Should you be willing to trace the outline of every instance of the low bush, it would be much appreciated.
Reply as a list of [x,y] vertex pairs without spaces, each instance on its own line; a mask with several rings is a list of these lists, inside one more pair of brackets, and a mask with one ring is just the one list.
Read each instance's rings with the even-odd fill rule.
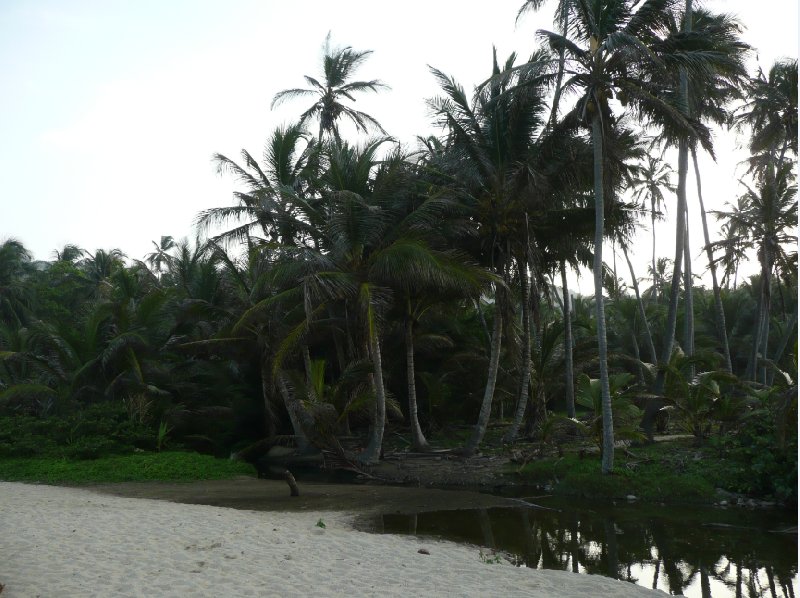
[[243,475],[253,476],[255,472],[251,464],[186,452],[163,452],[159,453],[137,453],[102,457],[90,460],[77,460],[62,458],[0,458],[0,480],[68,484],[125,482],[134,481],[186,481],[230,478]]

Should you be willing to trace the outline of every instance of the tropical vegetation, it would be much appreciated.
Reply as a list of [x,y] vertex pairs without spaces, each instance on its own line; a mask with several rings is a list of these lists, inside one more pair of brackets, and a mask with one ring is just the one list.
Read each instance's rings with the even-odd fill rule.
[[[50,261],[35,261],[19,239],[0,244],[0,479],[10,458],[88,458],[180,447],[219,456],[280,442],[315,448],[361,469],[380,460],[388,431],[405,437],[411,451],[428,451],[446,426],[456,423],[472,426],[457,452],[466,457],[498,448],[485,440],[492,421],[504,425],[503,443],[597,443],[602,474],[611,474],[621,442],[643,442],[665,428],[690,435],[698,448],[712,444],[719,455],[762,462],[782,488],[758,481],[759,491],[791,500],[784,475],[796,468],[797,436],[797,61],[787,59],[751,76],[745,66],[749,50],[734,19],[672,0],[560,0],[554,31],[537,31],[540,46],[529,58],[487,56],[487,76],[469,92],[443,68],[430,68],[441,92],[427,101],[439,132],[409,149],[392,139],[374,117],[352,107],[358,93],[388,90],[381,80],[353,80],[370,52],[324,44],[321,77],[304,77],[309,87],[281,91],[272,103],[311,98],[295,122],[279,126],[267,137],[262,158],[244,149],[238,159],[214,155],[220,174],[232,177],[234,203],[208,207],[198,214],[195,240],[162,237],[141,261],[115,249],[60,248]],[[712,127],[736,127],[751,140],[742,194],[714,213],[722,232],[712,239],[704,205],[687,206],[688,160],[691,154],[699,193],[698,151],[713,152]],[[627,256],[635,231],[654,226],[666,209],[676,215],[675,259],[659,256],[653,236],[650,272],[639,278]],[[704,228],[704,264],[695,264],[688,250],[689,210],[700,210]],[[568,290],[567,273],[592,267],[594,295],[584,298]],[[737,269],[747,260],[758,260],[759,273],[743,279]],[[627,261],[629,277],[616,272],[616,248]],[[704,288],[695,274],[708,267],[713,286]],[[349,137],[339,126],[347,120],[356,127]],[[528,0],[520,15],[542,4]]]

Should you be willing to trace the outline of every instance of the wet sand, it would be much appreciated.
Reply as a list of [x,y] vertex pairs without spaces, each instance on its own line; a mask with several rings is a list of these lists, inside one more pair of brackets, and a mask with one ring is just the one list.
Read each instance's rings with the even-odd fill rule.
[[[301,498],[290,499],[285,483],[243,478],[235,481],[180,484],[118,484],[79,488],[0,482],[0,584],[4,584],[3,598],[42,596],[96,597],[277,596],[477,596],[582,598],[589,596],[633,598],[666,594],[608,578],[566,572],[518,568],[505,561],[489,565],[477,547],[414,537],[365,533],[352,529],[353,512],[396,510],[401,512],[429,508],[497,505],[505,499],[467,492],[448,492],[403,488],[301,484]],[[241,510],[173,501],[230,503],[231,499],[280,510]]]

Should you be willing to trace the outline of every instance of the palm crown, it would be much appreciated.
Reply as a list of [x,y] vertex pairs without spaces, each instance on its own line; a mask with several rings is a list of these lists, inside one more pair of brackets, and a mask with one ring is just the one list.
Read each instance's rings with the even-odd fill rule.
[[379,80],[359,81],[351,81],[355,72],[373,51],[355,51],[349,46],[342,48],[330,48],[330,32],[326,38],[323,50],[323,76],[322,80],[307,75],[303,77],[312,88],[297,88],[287,89],[277,93],[273,99],[271,106],[275,107],[287,99],[312,97],[316,101],[300,115],[299,125],[303,126],[311,119],[319,119],[319,138],[326,134],[338,137],[338,122],[341,117],[345,117],[353,123],[358,131],[365,132],[375,128],[385,135],[384,130],[377,120],[368,114],[354,109],[343,103],[343,100],[356,101],[354,94],[366,91],[376,92],[389,87]]

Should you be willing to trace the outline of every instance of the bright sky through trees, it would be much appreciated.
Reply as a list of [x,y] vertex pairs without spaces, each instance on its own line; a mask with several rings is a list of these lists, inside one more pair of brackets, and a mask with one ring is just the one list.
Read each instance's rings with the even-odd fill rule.
[[[521,0],[491,3],[458,1],[383,3],[350,0],[338,3],[237,0],[225,3],[189,0],[128,2],[89,0],[27,2],[8,0],[0,4],[0,140],[0,239],[15,237],[33,251],[36,259],[52,259],[53,250],[71,242],[90,250],[119,247],[131,258],[141,258],[161,235],[193,236],[192,221],[199,210],[232,203],[233,180],[216,175],[210,158],[215,151],[235,157],[243,146],[258,156],[268,134],[276,125],[294,120],[302,110],[301,103],[287,102],[272,112],[268,107],[276,91],[305,85],[301,76],[317,72],[322,42],[330,29],[334,44],[375,51],[357,75],[362,79],[380,78],[393,89],[358,101],[358,108],[376,117],[395,138],[412,145],[417,134],[433,133],[424,100],[437,92],[427,64],[453,75],[469,90],[489,75],[493,43],[502,59],[515,50],[523,58],[534,48],[537,28],[553,29],[551,5],[514,23]],[[777,57],[797,56],[798,4],[792,0],[769,0],[764,2],[707,0],[705,7],[738,15],[746,28],[743,39],[758,49],[758,61],[766,70]],[[736,179],[744,173],[736,164],[747,155],[734,135],[716,132],[717,165],[705,156],[701,160],[709,210],[720,208],[743,191]],[[702,242],[692,177],[690,187],[692,254],[699,264]],[[672,256],[675,228],[670,220],[659,225],[660,255]],[[642,230],[640,248],[633,256],[639,276],[646,276],[648,233]]]

